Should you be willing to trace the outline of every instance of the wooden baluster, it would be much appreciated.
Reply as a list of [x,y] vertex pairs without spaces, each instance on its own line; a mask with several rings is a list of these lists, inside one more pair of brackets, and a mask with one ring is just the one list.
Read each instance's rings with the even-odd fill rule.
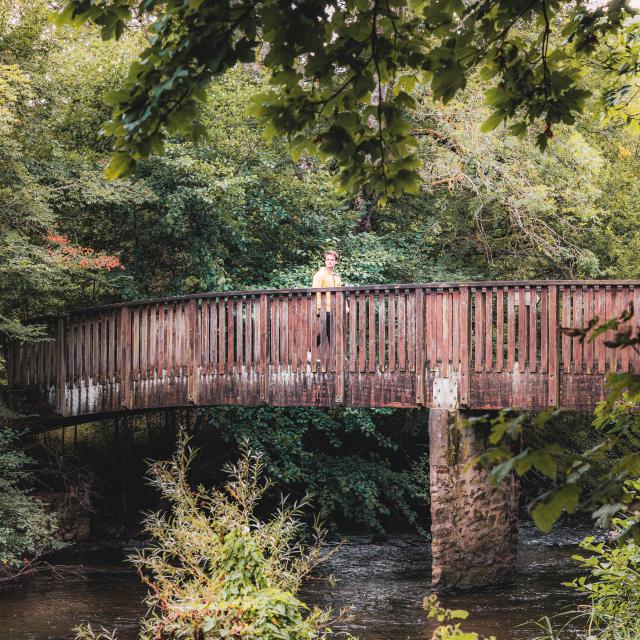
[[548,290],[548,339],[549,343],[548,354],[549,363],[548,372],[548,402],[551,407],[560,407],[560,369],[559,346],[558,307],[558,289],[557,285],[549,285]]
[[123,408],[131,408],[131,360],[132,356],[131,343],[131,326],[130,309],[124,305],[120,311],[120,322],[118,351],[120,356],[120,374],[121,386],[120,401]]
[[389,369],[390,372],[396,371],[396,294],[395,290],[389,290],[388,307],[388,332],[388,347]]
[[426,308],[425,312],[426,322],[427,341],[428,347],[427,354],[428,366],[431,372],[435,372],[437,368],[437,358],[438,354],[437,339],[437,322],[436,318],[437,312],[437,293],[435,289],[428,289],[426,297]]
[[[63,317],[57,319],[56,348],[56,358],[55,362],[56,366],[56,413],[62,416],[66,416],[66,389],[67,383],[66,376],[65,321]],[[13,352],[15,353],[15,341],[12,341]],[[14,358],[10,358],[10,362],[14,362]],[[10,376],[9,381],[13,382]]]
[[[572,287],[573,309],[573,327],[579,329],[583,327],[583,298],[581,288],[576,287]],[[581,373],[583,368],[583,345],[579,337],[574,337],[572,341],[572,348],[574,368],[576,372]]]
[[525,371],[527,360],[527,348],[528,344],[527,327],[527,310],[526,299],[530,296],[530,292],[527,287],[520,286],[518,289],[518,301],[519,303],[518,310],[518,370],[521,372]]
[[227,367],[226,371],[230,373],[234,368],[235,352],[234,354],[235,332],[235,325],[234,327],[235,315],[234,311],[235,301],[233,298],[226,298],[227,308]]
[[406,339],[407,343],[407,367],[410,372],[415,373],[416,369],[416,289],[407,291],[406,309],[407,325],[407,335]]
[[459,371],[460,365],[460,288],[451,289],[452,307],[452,346],[451,359],[453,371]]
[[[616,317],[615,300],[615,290],[613,290],[611,286],[606,286],[605,301],[605,312],[606,320],[608,321]],[[609,348],[607,352],[607,359],[609,362],[609,371],[613,372],[617,371],[617,350]],[[608,330],[605,334],[605,341],[612,341],[614,336],[614,330]]]
[[378,357],[379,371],[384,373],[386,364],[386,313],[385,315],[386,307],[386,291],[379,291],[378,306],[378,332],[379,344],[378,349],[379,353]]
[[358,330],[359,344],[358,348],[359,364],[358,369],[360,373],[366,372],[366,296],[364,292],[358,292]]
[[483,289],[485,296],[485,344],[484,348],[485,362],[485,372],[491,372],[493,368],[493,290],[492,288]]
[[469,363],[471,348],[471,294],[468,286],[462,285],[460,292],[460,404],[467,407],[470,403],[470,367]]
[[449,372],[450,346],[450,339],[451,335],[450,328],[451,315],[450,310],[450,296],[448,290],[443,290],[442,295],[439,299],[442,305],[441,310],[442,323],[441,338],[441,375],[448,378]]
[[252,338],[253,316],[253,306],[254,302],[252,297],[247,297],[245,304],[245,308],[244,327],[245,331],[244,346],[245,350],[244,357],[245,368],[249,372],[252,368]]
[[354,374],[357,370],[358,354],[358,339],[357,330],[358,308],[358,300],[354,291],[349,293],[349,306],[350,310],[349,315],[349,372]]
[[529,371],[534,373],[537,369],[537,353],[538,313],[537,311],[538,307],[539,287],[531,288],[530,293],[529,318],[529,325],[528,329],[529,339],[529,347],[528,351],[529,359]]
[[336,389],[335,402],[342,405],[345,401],[345,344],[346,340],[345,325],[345,301],[343,292],[339,291],[334,294],[335,298],[335,314],[335,334],[332,332],[335,337],[335,360],[336,382]]
[[472,291],[475,295],[475,304],[474,349],[474,368],[475,372],[483,372],[483,354],[485,342],[484,337],[485,336],[484,317],[486,307],[484,303],[484,291],[478,288],[473,288]]
[[514,287],[508,287],[507,292],[507,371],[512,372],[515,370],[516,329],[515,305],[516,291]]
[[189,400],[192,404],[197,405],[199,401],[200,373],[201,347],[201,316],[200,307],[197,299],[193,298],[188,303],[187,312],[188,324],[187,324],[189,339],[189,360],[188,371],[189,375],[188,390],[188,396]]
[[[593,303],[593,289],[589,286],[584,286],[583,289],[584,313],[583,320],[583,324],[586,328],[594,316]],[[593,359],[594,347],[593,343],[590,339],[591,335],[587,335],[583,343],[583,349],[586,373],[591,374],[593,371]]]
[[[571,321],[571,294],[570,287],[561,286],[560,290],[562,298],[562,327],[566,328],[570,327]],[[571,337],[567,335],[563,331],[561,340],[562,346],[562,371],[566,373],[571,372],[572,357],[571,348]]]
[[260,294],[259,298],[260,302],[260,309],[258,333],[260,337],[259,346],[260,393],[261,397],[261,401],[267,404],[270,402],[270,392],[269,387],[270,383],[269,368],[269,353],[268,349],[269,331],[268,325],[270,310],[270,302],[268,294]]
[[504,342],[505,338],[504,331],[504,288],[498,287],[496,291],[496,360],[495,371],[501,374],[504,364]]
[[403,372],[406,368],[406,296],[405,291],[399,290],[397,299],[398,303],[398,340],[397,344],[398,352],[398,369]]
[[[415,360],[416,382],[416,404],[420,406],[425,405],[425,345],[424,322],[424,292],[422,288],[417,288],[414,292],[414,302],[412,306],[412,318],[411,323],[415,328]],[[380,350],[380,359],[384,362],[384,351],[382,347]],[[381,321],[380,326],[382,331],[383,324]],[[381,302],[382,307],[384,300],[384,296]]]
[[[629,310],[629,290],[628,286],[619,287],[620,303],[619,315]],[[621,371],[625,373],[629,371],[630,355],[630,347],[625,347],[620,350],[620,365]],[[628,325],[628,321],[621,326],[622,329],[626,329]]]
[[[596,315],[598,316],[598,324],[602,324],[606,318],[606,293],[605,288],[595,285],[594,290]],[[604,374],[606,370],[606,355],[604,343],[605,339],[605,334],[600,334],[595,341],[595,352],[597,363],[597,370],[599,374]]]
[[368,295],[368,369],[369,373],[375,372],[377,367],[376,348],[376,310],[374,292],[370,291]]
[[540,331],[541,335],[540,340],[540,369],[541,373],[548,373],[548,368],[549,340],[548,313],[549,315],[548,302],[548,287],[541,287],[540,292]]

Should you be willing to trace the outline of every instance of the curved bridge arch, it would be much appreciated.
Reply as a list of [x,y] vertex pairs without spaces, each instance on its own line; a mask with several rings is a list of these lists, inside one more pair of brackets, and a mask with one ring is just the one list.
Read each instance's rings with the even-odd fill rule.
[[603,396],[606,374],[640,367],[638,354],[607,349],[604,334],[591,344],[563,334],[560,327],[584,326],[592,318],[612,319],[633,303],[640,307],[640,281],[533,281],[445,283],[369,286],[319,290],[305,289],[223,292],[138,301],[83,310],[65,317],[44,319],[50,340],[35,344],[8,343],[4,346],[8,375],[8,395],[13,404],[29,404],[46,424],[69,424],[120,412],[221,404],[299,406],[441,407],[538,409],[553,406],[590,411]]

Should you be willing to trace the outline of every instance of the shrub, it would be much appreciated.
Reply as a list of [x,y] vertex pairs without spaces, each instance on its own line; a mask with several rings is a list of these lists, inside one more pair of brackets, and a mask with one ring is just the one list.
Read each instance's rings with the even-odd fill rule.
[[[181,434],[176,452],[170,461],[152,463],[148,479],[168,503],[169,511],[150,514],[145,520],[145,529],[152,542],[130,558],[149,589],[145,602],[149,611],[141,622],[140,640],[185,639],[253,638],[264,640],[309,640],[323,637],[328,630],[329,613],[316,608],[310,609],[295,596],[301,581],[321,559],[320,544],[323,536],[317,527],[313,541],[308,546],[300,542],[305,527],[300,516],[305,502],[289,505],[284,502],[270,519],[263,521],[256,517],[255,509],[271,482],[262,479],[263,463],[261,455],[245,450],[237,463],[226,467],[229,480],[222,490],[207,490],[201,486],[191,489],[187,476],[195,454],[188,446],[188,438]],[[77,629],[77,639],[95,637],[87,626]]]
[[[601,640],[636,640],[640,635],[638,624],[640,617],[640,547],[630,535],[623,540],[615,540],[611,542],[596,542],[593,537],[587,537],[579,546],[586,551],[591,552],[590,556],[574,555],[574,559],[578,560],[589,573],[585,576],[581,576],[568,584],[589,597],[590,602],[587,610],[589,637]],[[613,524],[618,533],[629,525],[629,520],[616,519]],[[633,482],[639,490],[640,482]]]
[[48,551],[63,546],[55,537],[57,530],[57,518],[55,514],[48,513],[43,502],[29,494],[34,480],[28,466],[32,463],[32,459],[19,448],[19,432],[4,427],[0,432],[0,580],[10,579],[16,575],[30,570],[33,559]]

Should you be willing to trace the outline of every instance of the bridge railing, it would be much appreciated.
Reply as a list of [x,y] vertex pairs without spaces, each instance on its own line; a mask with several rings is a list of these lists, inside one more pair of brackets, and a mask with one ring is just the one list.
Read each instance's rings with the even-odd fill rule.
[[602,335],[592,343],[564,334],[559,327],[584,327],[594,316],[604,320],[619,316],[631,303],[640,308],[640,282],[480,282],[348,287],[322,290],[302,289],[214,293],[129,303],[86,310],[66,317],[46,320],[48,339],[34,344],[9,342],[5,346],[9,387],[46,404],[62,416],[109,413],[120,410],[190,405],[235,404],[394,406],[432,406],[453,401],[474,408],[565,406],[590,409],[602,397],[606,373],[640,368],[639,356],[633,351],[608,349],[604,343],[612,336]]

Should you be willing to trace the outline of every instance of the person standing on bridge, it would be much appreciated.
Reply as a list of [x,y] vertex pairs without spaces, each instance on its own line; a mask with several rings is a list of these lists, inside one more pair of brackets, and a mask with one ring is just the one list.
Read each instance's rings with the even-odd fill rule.
[[[329,250],[324,253],[324,266],[314,273],[312,288],[332,288],[342,286],[342,281],[340,276],[335,270],[339,257],[338,253],[334,250]],[[330,337],[331,303],[331,295],[327,291],[324,307],[325,319],[325,333],[328,342]],[[323,309],[322,292],[316,293],[316,308],[317,316],[321,316]],[[322,334],[321,330],[317,337],[317,345],[320,345]]]

